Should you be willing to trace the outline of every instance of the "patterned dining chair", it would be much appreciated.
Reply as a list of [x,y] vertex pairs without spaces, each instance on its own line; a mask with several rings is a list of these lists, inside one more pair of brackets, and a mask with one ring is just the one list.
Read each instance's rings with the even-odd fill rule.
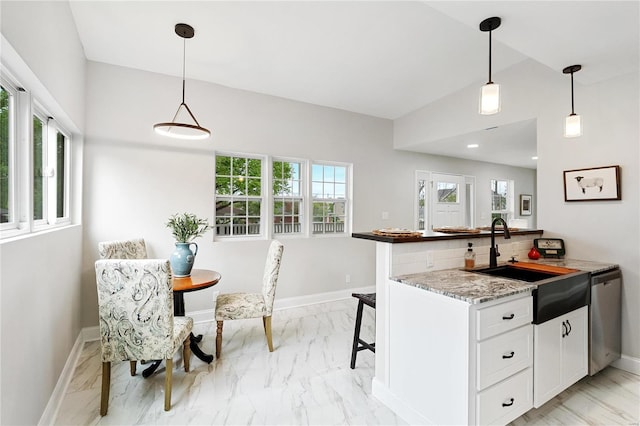
[[[118,240],[102,242],[98,242],[98,248],[100,259],[147,259],[147,254],[146,245],[144,239],[139,238],[137,239],[124,240],[118,241]],[[130,375],[135,377],[137,365],[137,361],[130,361]],[[141,360],[144,364],[145,360]]]
[[256,318],[262,318],[269,351],[273,352],[271,321],[276,288],[284,245],[275,239],[269,247],[266,263],[263,275],[262,293],[234,293],[218,295],[216,300],[215,317],[217,324],[216,349],[216,358],[220,357],[221,350],[223,322],[227,320],[232,320]]
[[98,242],[99,255],[101,259],[147,259],[147,254],[146,245],[144,239],[131,239],[129,240]]
[[182,348],[185,373],[189,371],[190,349],[190,333],[193,327],[193,320],[189,317],[174,317],[172,277],[169,259],[103,259],[96,261],[95,266],[98,297],[101,343],[102,381],[100,416],[106,415],[108,410],[111,369],[111,362],[162,359],[166,361],[164,410],[168,411],[171,407],[171,398],[173,363],[173,356],[178,349]]

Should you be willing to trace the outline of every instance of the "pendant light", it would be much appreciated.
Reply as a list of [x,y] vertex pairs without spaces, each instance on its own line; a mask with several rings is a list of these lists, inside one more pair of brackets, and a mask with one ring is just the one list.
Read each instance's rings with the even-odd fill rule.
[[[183,58],[182,81],[182,100],[171,122],[156,123],[153,127],[156,133],[166,136],[179,139],[207,139],[211,134],[209,130],[201,126],[185,102],[185,74],[186,40],[194,37],[194,28],[187,24],[180,23],[175,25],[175,32],[179,37],[183,38]],[[176,121],[181,110],[185,110],[191,118],[194,124],[185,123]]]
[[581,65],[573,65],[567,67],[563,69],[563,74],[571,74],[571,108],[572,110],[570,115],[566,117],[565,122],[564,136],[568,138],[581,136],[582,132],[581,119],[580,115],[575,114],[574,109],[574,94],[573,73],[581,70]]
[[494,83],[491,78],[491,65],[492,31],[498,28],[501,23],[501,18],[497,17],[492,17],[486,19],[481,22],[479,27],[482,32],[489,32],[489,80],[481,89],[479,113],[483,115],[489,115],[498,113],[501,109],[500,94],[500,89],[499,85]]

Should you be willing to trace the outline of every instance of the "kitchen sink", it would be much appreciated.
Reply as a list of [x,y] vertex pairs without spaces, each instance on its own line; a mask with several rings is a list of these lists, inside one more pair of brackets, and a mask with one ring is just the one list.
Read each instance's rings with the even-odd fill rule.
[[487,268],[474,270],[473,272],[495,276],[520,280],[528,282],[535,282],[559,276],[558,274],[549,272],[517,268],[509,265],[505,265],[492,268]]
[[570,270],[563,271],[559,269],[555,271],[532,270],[508,264],[491,268],[477,269],[470,272],[529,282],[534,284],[538,287],[532,291],[533,301],[533,324],[539,324],[589,304],[590,298],[590,276],[589,272]]

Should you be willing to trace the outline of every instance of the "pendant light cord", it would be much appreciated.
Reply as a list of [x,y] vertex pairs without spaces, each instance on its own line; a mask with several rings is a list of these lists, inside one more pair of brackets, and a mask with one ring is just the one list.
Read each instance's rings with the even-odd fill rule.
[[492,70],[492,31],[489,31],[489,79],[488,83],[493,83],[491,78]]
[[571,115],[575,115],[574,108],[574,87],[573,72],[571,72],[571,99],[572,111]]
[[185,102],[185,79],[186,59],[186,38],[183,38],[183,59],[182,80],[182,104],[186,103]]

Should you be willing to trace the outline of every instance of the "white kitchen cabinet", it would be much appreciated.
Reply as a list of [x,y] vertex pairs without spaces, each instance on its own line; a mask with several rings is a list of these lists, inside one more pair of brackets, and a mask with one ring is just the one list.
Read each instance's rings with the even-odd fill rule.
[[534,326],[534,407],[539,407],[586,375],[588,371],[588,307],[585,306],[566,314]]
[[507,424],[533,407],[533,351],[532,298],[529,292],[478,304],[473,304],[389,280],[389,311],[388,358],[389,386],[382,395],[384,402],[411,424]]

